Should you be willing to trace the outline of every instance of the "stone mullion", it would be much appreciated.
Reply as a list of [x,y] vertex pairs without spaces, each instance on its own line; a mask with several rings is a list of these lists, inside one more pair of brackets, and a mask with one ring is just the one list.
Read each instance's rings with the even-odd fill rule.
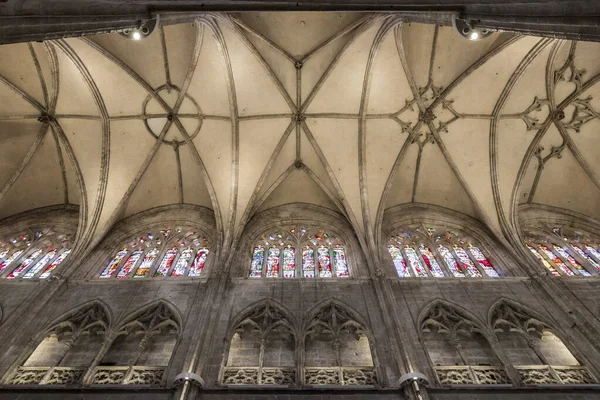
[[264,357],[266,341],[266,335],[261,335],[261,338],[259,356],[258,368],[257,377],[257,382],[258,384],[262,384],[262,375],[264,363]]
[[187,247],[183,247],[183,249],[179,248],[178,249],[174,259],[171,265],[167,271],[165,275],[167,277],[171,276],[172,272],[180,258],[182,257],[183,253],[183,251],[187,249]]
[[[11,263],[5,270],[0,273],[0,278],[6,278],[13,271],[18,268],[21,263],[33,252],[38,249],[33,247],[32,245],[29,249],[24,249],[23,253],[18,257],[14,260]],[[15,250],[18,251],[18,249]]]
[[[588,250],[585,243],[583,243],[580,247],[586,254],[600,265],[600,258],[597,257],[590,252]],[[590,247],[594,247],[592,246],[590,245]]]
[[464,266],[460,258],[455,251],[454,246],[450,245],[449,244],[448,248],[452,256],[453,256],[457,263],[458,268],[462,271],[465,276],[466,277],[470,278],[474,278],[468,270],[469,269],[465,266]]
[[[110,277],[109,279],[116,279],[117,276],[131,255],[138,249],[134,248],[135,249],[128,250],[126,254],[123,258],[119,263],[115,271]],[[129,277],[133,271],[137,268],[135,264],[129,274],[126,275],[126,277]],[[143,251],[141,259],[142,261],[145,253]],[[110,264],[116,255],[117,254],[115,254],[109,263]]]
[[419,277],[416,272],[417,271],[414,271],[409,259],[408,258],[406,254],[403,246],[399,246],[399,251],[400,249],[401,254],[406,266],[406,268],[411,276],[411,277],[415,277],[419,278]]
[[418,245],[414,244],[416,245],[413,248],[417,256],[417,260],[428,275],[428,277],[435,277],[433,274],[433,270],[428,267],[423,258],[423,256],[420,252]]
[[[31,277],[32,279],[37,278],[42,274],[44,273],[45,269],[53,263],[57,258],[61,256],[61,254],[65,251],[61,251],[57,250],[57,254],[53,257],[35,274]],[[32,264],[32,265],[28,270],[30,270],[36,264]],[[26,271],[23,275],[28,272],[29,271]]]
[[575,276],[580,276],[582,275],[580,271],[574,266],[554,248],[555,243],[549,242],[548,244],[552,245],[547,247],[563,262],[563,264],[573,272]]
[[523,333],[527,342],[528,347],[532,349],[536,355],[543,365],[550,365],[547,359],[546,358],[539,349],[539,342],[537,341],[526,333]]
[[480,264],[479,262],[473,255],[468,247],[465,247],[464,249],[469,258],[474,265],[477,270],[479,271],[483,278],[484,277],[489,277],[484,269]]
[[503,366],[509,378],[515,385],[519,385],[521,381],[520,375],[517,370],[513,365],[505,354],[495,334],[487,338],[491,348],[497,358]]
[[[33,260],[31,264],[21,272],[18,278],[23,278],[24,275],[31,269],[40,261],[42,260],[42,258],[50,251],[44,250],[42,250],[41,254],[34,260]],[[43,268],[44,267],[40,268],[43,269]]]
[[[152,265],[149,269],[147,274],[144,278],[152,278],[158,269],[167,251],[172,247],[170,244],[164,243],[163,247],[159,250],[159,252]],[[149,251],[154,247],[150,246]]]
[[[592,275],[594,276],[599,274],[598,270],[583,256],[581,256],[578,252],[573,249],[573,246],[566,242],[565,242],[567,249],[567,253],[568,253],[588,272]],[[585,252],[585,250],[581,249],[581,250]]]
[[556,271],[562,276],[566,276],[565,272],[557,265],[552,261],[544,251],[540,249],[539,245],[541,245],[542,244],[538,243],[538,247],[536,249],[541,256],[552,266],[553,266]]
[[109,333],[105,338],[100,349],[85,373],[82,378],[82,382],[85,386],[93,383],[93,379],[95,374],[95,370],[110,348],[115,339],[116,339],[112,333]]
[[[191,245],[189,246],[192,251],[192,256],[185,269],[182,276],[183,276],[187,277],[195,261],[197,256],[200,249],[194,249]],[[208,259],[208,253],[207,256],[205,263]]]
[[437,259],[438,263],[442,269],[446,274],[446,276],[450,277],[454,277],[454,275],[450,269],[447,265],[445,260],[441,255],[438,250],[437,247],[433,246],[428,248],[432,249],[431,250],[435,258]]

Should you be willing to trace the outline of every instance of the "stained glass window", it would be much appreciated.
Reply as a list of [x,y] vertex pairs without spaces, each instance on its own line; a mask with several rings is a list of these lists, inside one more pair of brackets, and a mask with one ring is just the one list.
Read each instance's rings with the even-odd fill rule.
[[392,258],[395,267],[399,277],[410,277],[410,274],[405,263],[400,250],[397,246],[389,245],[388,250]]
[[70,254],[71,250],[72,249],[67,249],[61,253],[46,269],[40,276],[41,279],[44,279],[50,276],[51,272],[60,264],[63,262],[66,257]]
[[100,278],[109,278],[113,276],[123,278],[166,277],[181,277],[187,275],[193,277],[199,276],[205,265],[209,250],[207,246],[208,242],[206,238],[201,236],[196,232],[176,227],[171,229],[162,229],[142,234],[131,239],[119,251],[101,274]]
[[567,267],[558,256],[555,255],[550,249],[550,248],[545,245],[539,245],[539,249],[566,275],[573,276],[574,272]]
[[198,252],[190,270],[187,276],[195,277],[200,276],[206,262],[207,257],[209,252],[209,248],[200,248]]
[[253,249],[252,260],[251,266],[250,277],[261,277],[264,260],[264,247],[258,246]]
[[585,245],[585,246],[589,253],[593,256],[598,260],[600,261],[600,251],[597,250],[593,247],[589,245]]
[[127,254],[127,248],[120,250],[111,261],[104,271],[101,273],[100,278],[108,278],[112,276],[118,268],[118,267],[123,259]]
[[18,258],[23,252],[25,250],[18,250],[14,252],[13,253],[10,257],[9,257],[0,263],[0,271],[2,271]]
[[[349,277],[348,261],[346,257],[346,249],[334,235],[322,229],[311,229],[299,226],[295,226],[262,236],[254,247],[249,277],[278,278],[276,277],[293,278],[300,277],[310,279],[314,278]],[[266,268],[261,268],[264,261]]]
[[27,279],[32,278],[54,258],[57,252],[57,248],[49,251],[36,263],[34,267],[29,270],[29,271],[22,277]]
[[166,276],[174,261],[178,253],[177,247],[173,247],[168,250],[165,254],[154,275],[155,276]]
[[303,274],[304,278],[315,278],[315,265],[314,250],[311,246],[306,246],[302,251],[302,266]]
[[567,261],[574,268],[581,274],[584,276],[590,276],[591,274],[582,267],[579,262],[572,257],[567,251],[565,248],[560,246],[554,245],[553,247],[555,251]]
[[551,272],[553,276],[560,276],[559,272],[538,252],[535,248],[527,244],[526,246],[530,249],[530,250],[543,265]]
[[418,256],[416,252],[412,247],[406,246],[404,249],[410,265],[412,269],[416,276],[421,277],[426,277],[429,276],[418,260]]
[[425,245],[420,245],[419,250],[423,259],[429,270],[434,277],[444,277],[444,274],[442,270],[434,256],[429,248],[424,246]]
[[283,255],[283,274],[284,278],[295,278],[295,249],[290,244],[284,248]]
[[483,254],[479,248],[470,244],[468,248],[472,255],[476,259],[480,266],[485,272],[487,276],[492,277],[497,277],[499,276],[497,272],[491,264]]
[[582,250],[580,246],[572,245],[571,246],[579,255],[583,257],[594,267],[599,270],[600,270],[600,265],[591,257],[583,250]]
[[330,261],[329,249],[321,245],[317,250],[319,270],[319,277],[332,277],[331,260]]
[[469,275],[473,277],[480,277],[482,276],[478,269],[475,266],[462,246],[454,245],[455,252],[459,259],[464,270],[468,271]]
[[156,247],[147,252],[142,262],[135,272],[134,278],[138,278],[145,277],[154,263],[158,255],[159,251]]
[[267,260],[266,277],[279,277],[279,263],[280,249],[277,247],[270,247],[268,250]]
[[188,247],[182,251],[180,256],[170,276],[183,276],[192,258],[193,254],[193,250]]
[[143,250],[136,250],[131,254],[117,275],[117,278],[124,278],[128,276],[131,272],[143,254]]
[[7,276],[8,279],[12,279],[19,276],[19,275],[36,261],[41,254],[42,253],[42,249],[36,249],[28,256],[26,258],[20,265]]
[[335,246],[333,250],[334,257],[334,261],[335,273],[337,277],[348,277],[349,275],[348,268],[346,260],[345,249],[341,246]]
[[446,264],[455,277],[465,277],[456,260],[449,249],[446,247],[441,245],[437,247],[439,252],[442,257],[443,257]]

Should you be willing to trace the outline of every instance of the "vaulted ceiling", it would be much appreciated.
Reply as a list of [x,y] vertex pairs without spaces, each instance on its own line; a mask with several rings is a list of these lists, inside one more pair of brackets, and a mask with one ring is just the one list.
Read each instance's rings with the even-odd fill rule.
[[226,243],[239,236],[248,220],[258,212],[293,201],[316,204],[343,213],[362,238],[374,237],[386,208],[413,202],[442,206],[475,217],[497,232],[515,228],[518,204],[530,202],[558,206],[600,219],[600,45],[496,33],[480,42],[467,41],[447,27],[402,23],[389,14],[327,13],[249,13],[237,15],[210,15],[194,24],[165,26],[143,41],[129,41],[117,34],[0,46],[0,218],[39,207],[67,203],[81,205],[80,242],[95,243],[120,219],[154,207],[181,203],[201,205],[213,210]]

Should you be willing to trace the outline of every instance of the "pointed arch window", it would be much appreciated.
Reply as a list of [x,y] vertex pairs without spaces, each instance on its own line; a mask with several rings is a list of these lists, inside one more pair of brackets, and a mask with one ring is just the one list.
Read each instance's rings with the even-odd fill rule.
[[437,278],[446,277],[500,277],[499,272],[492,264],[479,245],[469,238],[452,231],[419,225],[415,225],[399,231],[392,235],[388,242],[388,250],[397,273],[401,278],[414,277],[424,278],[431,277]]
[[108,329],[108,317],[104,309],[96,303],[84,308],[47,330],[34,350],[8,380],[9,384],[22,385],[40,384],[51,385],[77,384],[81,382],[85,372],[91,365],[94,359],[100,350],[105,339],[105,334]]
[[581,365],[561,339],[556,334],[554,329],[532,316],[522,308],[503,302],[494,308],[491,315],[492,327],[497,337],[500,346],[511,363],[519,373],[522,383],[535,385],[540,384],[586,384],[595,383],[596,381],[585,366]]
[[252,248],[249,276],[251,278],[294,278],[298,277],[310,279],[317,278],[344,278],[349,277],[349,267],[344,243],[333,234],[322,229],[296,226],[277,232],[263,235]]
[[296,343],[293,326],[283,312],[269,303],[265,303],[256,308],[243,317],[233,330],[228,353],[221,371],[220,381],[226,385],[290,385],[296,383],[297,379],[296,367]]
[[438,380],[442,384],[504,384],[509,383],[508,375],[492,348],[486,336],[483,328],[455,309],[444,304],[438,303],[432,307],[422,321],[420,327],[420,334]]
[[554,276],[591,276],[600,274],[600,239],[584,231],[566,226],[554,226],[543,223],[530,228],[526,228],[524,232],[526,237],[525,245],[550,274]]
[[343,308],[334,303],[330,303],[317,312],[313,319],[307,323],[304,333],[304,384],[312,386],[335,385],[377,385],[378,381],[371,351],[369,338],[363,325],[354,318]]
[[65,259],[71,253],[71,235],[51,230],[52,229],[44,229],[46,230],[30,231],[17,235],[13,236],[5,240],[0,240],[0,278],[13,279],[31,279],[35,278],[44,279],[49,277],[53,272]]
[[94,368],[91,383],[99,385],[112,384],[130,384],[163,385],[166,371],[179,338],[180,326],[174,312],[165,304],[161,302],[145,309],[120,327],[116,337],[102,358],[98,366]]
[[152,277],[196,277],[200,276],[205,265],[209,252],[208,240],[199,233],[182,228],[174,228],[151,232],[136,237],[121,245],[100,273],[99,278],[106,279],[114,278],[121,279],[132,278],[136,279]]

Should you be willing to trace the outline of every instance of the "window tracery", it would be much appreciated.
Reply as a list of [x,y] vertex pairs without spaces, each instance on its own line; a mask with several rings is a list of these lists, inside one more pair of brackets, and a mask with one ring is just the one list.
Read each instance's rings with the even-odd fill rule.
[[294,226],[287,229],[283,229],[277,232],[263,235],[255,244],[252,249],[249,278],[294,278],[298,277],[310,279],[315,278],[330,278],[334,277],[343,278],[349,277],[349,270],[344,243],[333,234],[322,229],[299,226]]
[[500,346],[511,363],[519,373],[522,383],[527,384],[583,384],[596,383],[594,379],[586,367],[580,364],[561,340],[557,337],[549,326],[528,314],[525,310],[508,303],[504,302],[494,308],[491,316],[492,326]]
[[161,385],[167,368],[179,337],[180,327],[177,318],[171,308],[162,302],[158,302],[142,311],[139,315],[123,325],[117,332],[117,336],[112,342],[99,364],[94,370],[91,383],[99,385],[116,384],[138,384]]
[[92,363],[96,355],[102,346],[108,326],[108,317],[103,307],[95,302],[89,306],[83,308],[70,317],[55,325],[47,331],[44,338],[30,355],[9,380],[9,384],[21,385],[26,384],[43,384],[47,385],[66,384],[75,384],[80,382],[86,370]]
[[304,334],[305,362],[304,373],[305,384],[314,386],[327,385],[377,385],[378,382],[370,347],[369,339],[363,326],[349,313],[341,307],[332,302],[323,307],[308,324]]
[[441,303],[434,305],[423,319],[420,329],[424,344],[437,376],[438,380],[441,384],[504,384],[509,383],[508,375],[489,343],[481,327],[453,308]]
[[44,279],[48,278],[54,271],[67,257],[71,252],[71,234],[48,229],[28,230],[4,239],[0,239],[0,278],[13,279],[17,278],[26,279],[31,279],[35,278]]
[[228,357],[222,371],[221,381],[227,385],[290,385],[296,383],[296,375],[295,339],[294,330],[288,318],[276,307],[268,302],[248,313],[235,328],[231,339]]
[[471,239],[457,232],[433,227],[427,227],[421,224],[408,227],[392,234],[388,242],[388,250],[399,277],[418,277],[422,278],[433,277],[437,278],[444,277],[499,277],[500,275],[478,245]]
[[150,277],[179,277],[183,276],[198,277],[204,269],[209,252],[208,239],[197,232],[182,228],[174,228],[150,232],[133,238],[118,248],[118,250],[98,277],[105,279],[110,278],[131,278],[135,279]]
[[544,224],[540,224],[525,230],[525,245],[542,265],[554,276],[587,276],[598,275],[600,271],[600,239],[582,230],[569,227]]

